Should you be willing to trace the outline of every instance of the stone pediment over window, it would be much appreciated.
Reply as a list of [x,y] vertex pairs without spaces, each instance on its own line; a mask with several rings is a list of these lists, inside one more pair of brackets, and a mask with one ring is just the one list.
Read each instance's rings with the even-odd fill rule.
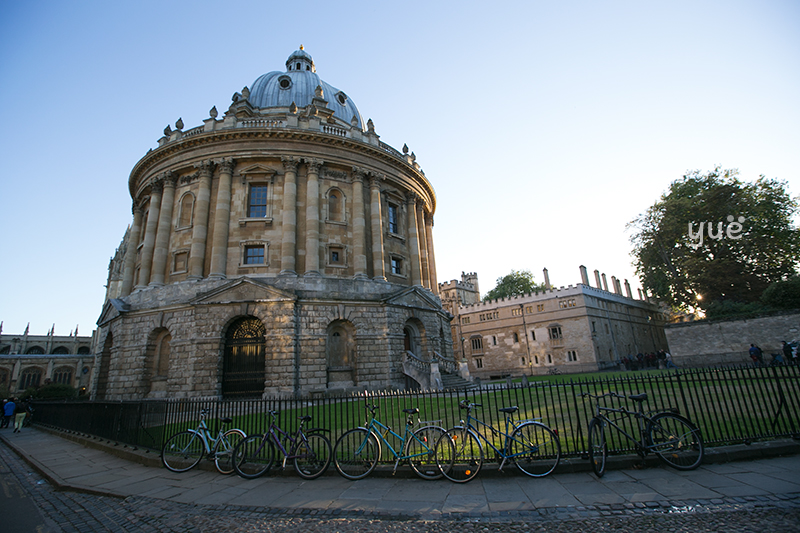
[[192,304],[198,305],[221,304],[239,302],[270,302],[293,301],[297,299],[295,294],[278,289],[265,283],[247,278],[234,280],[216,289],[200,295],[191,301]]
[[397,292],[389,296],[383,300],[386,304],[428,310],[433,310],[448,314],[442,309],[439,300],[425,289],[415,286]]
[[239,170],[239,174],[244,182],[248,180],[261,179],[271,180],[276,171],[269,167],[260,164],[256,164]]
[[116,318],[122,314],[130,310],[130,305],[120,299],[110,299],[105,304],[99,318],[98,317],[97,325],[102,327],[102,326]]

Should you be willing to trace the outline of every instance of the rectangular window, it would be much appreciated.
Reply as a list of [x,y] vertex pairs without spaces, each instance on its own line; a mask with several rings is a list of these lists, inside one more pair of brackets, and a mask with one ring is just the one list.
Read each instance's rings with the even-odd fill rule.
[[470,317],[462,317],[461,322],[462,320],[462,324],[469,324],[470,322]]
[[577,352],[573,350],[571,350],[567,352],[567,361],[570,362],[577,362]]
[[396,234],[399,234],[398,227],[398,209],[396,205],[392,204],[388,204],[388,218],[389,232]]
[[482,359],[478,358],[480,359],[475,359],[475,362],[476,368],[480,369],[483,368]]
[[329,246],[329,265],[338,266],[343,266],[345,263],[345,251],[343,247],[339,246]]
[[255,245],[251,246],[246,246],[245,251],[244,264],[264,264],[264,250],[265,250],[263,245]]
[[398,258],[392,257],[391,260],[391,273],[397,275],[402,275],[402,260]]
[[247,216],[250,218],[262,218],[267,216],[267,185],[250,185],[250,193]]
[[544,304],[537,304],[537,312],[540,312],[544,311]]
[[562,334],[561,327],[559,326],[553,326],[548,329],[549,334],[549,338],[553,340],[562,338]]
[[522,314],[522,309],[520,308],[514,308],[516,309],[512,309],[512,316],[521,316]]
[[533,341],[536,341],[535,331],[532,330],[531,333],[531,337]]

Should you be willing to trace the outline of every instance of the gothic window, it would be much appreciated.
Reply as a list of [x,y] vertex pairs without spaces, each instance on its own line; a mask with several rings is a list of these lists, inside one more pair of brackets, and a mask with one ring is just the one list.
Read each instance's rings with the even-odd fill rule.
[[26,354],[36,355],[45,353],[44,349],[40,346],[33,346],[27,350]]
[[252,184],[250,186],[247,218],[263,218],[267,216],[267,185],[258,185]]
[[180,203],[180,210],[178,224],[178,228],[189,228],[192,224],[194,198],[191,193],[187,193],[182,196]]
[[471,338],[471,344],[473,353],[482,353],[483,351],[482,338],[478,336]]
[[87,355],[91,352],[90,351],[89,347],[84,346],[80,346],[77,352],[77,353],[81,355]]
[[18,383],[19,390],[25,390],[32,387],[37,388],[41,384],[42,370],[36,367],[31,367],[22,371]]
[[228,398],[261,397],[264,390],[266,363],[265,355],[266,349],[266,329],[262,321],[254,317],[243,317],[231,325],[227,333],[222,368],[222,396]]
[[73,369],[70,367],[63,366],[54,370],[52,379],[54,383],[62,384],[67,385],[72,385],[73,373]]
[[52,354],[54,354],[65,355],[70,353],[68,349],[69,348],[63,347],[65,346],[60,346],[53,349]]

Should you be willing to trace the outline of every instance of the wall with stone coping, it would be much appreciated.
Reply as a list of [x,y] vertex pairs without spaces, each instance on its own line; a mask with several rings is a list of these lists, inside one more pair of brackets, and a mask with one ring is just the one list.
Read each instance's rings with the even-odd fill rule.
[[800,313],[794,312],[788,314],[736,320],[702,321],[668,325],[666,334],[673,357],[677,365],[690,367],[745,364],[751,362],[748,352],[751,343],[759,346],[765,355],[765,360],[770,361],[769,354],[781,352],[781,341],[800,340]]

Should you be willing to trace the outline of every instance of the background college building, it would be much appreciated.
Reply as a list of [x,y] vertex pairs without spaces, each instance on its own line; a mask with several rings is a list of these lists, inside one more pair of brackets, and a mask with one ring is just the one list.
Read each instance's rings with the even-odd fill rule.
[[101,399],[196,397],[244,398],[276,394],[327,394],[351,390],[429,386],[437,361],[453,363],[449,318],[438,297],[432,229],[437,196],[409,149],[397,150],[380,141],[371,120],[365,121],[350,96],[319,78],[313,59],[301,48],[290,55],[283,71],[268,72],[236,94],[222,118],[214,107],[202,125],[186,130],[180,119],[134,167],[128,182],[134,218],[110,266],[107,299],[98,324],[98,368],[94,393]]
[[634,300],[627,280],[623,284],[612,276],[610,291],[606,276],[595,271],[595,287],[591,286],[586,268],[581,266],[581,284],[551,289],[545,268],[545,291],[510,298],[481,302],[476,273],[462,274],[462,279],[439,284],[444,306],[455,316],[451,329],[456,359],[467,361],[470,376],[491,379],[510,376],[543,374],[556,371],[566,373],[595,371],[618,366],[622,357],[668,349],[664,329],[667,318],[658,306],[641,298]]

